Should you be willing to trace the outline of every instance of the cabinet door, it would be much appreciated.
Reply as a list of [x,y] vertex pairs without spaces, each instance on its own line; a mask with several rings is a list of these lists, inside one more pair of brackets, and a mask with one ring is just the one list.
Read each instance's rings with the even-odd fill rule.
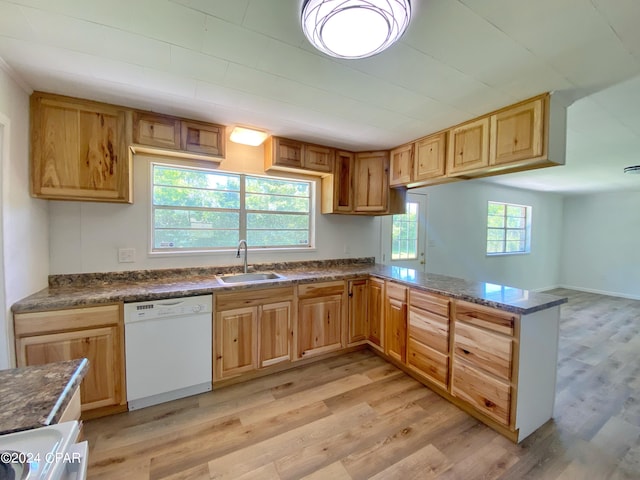
[[224,157],[225,149],[225,132],[223,126],[198,122],[181,120],[181,146],[182,150],[193,153],[219,157]]
[[518,161],[532,159],[543,155],[543,99],[539,98],[533,101],[510,108],[491,116],[491,131],[490,164],[495,165],[507,164]]
[[214,381],[234,376],[257,368],[257,307],[249,307],[219,312],[216,314],[215,363]]
[[356,170],[355,175],[355,189],[354,210],[357,212],[372,212],[376,211],[383,212],[388,209],[389,181],[389,159],[388,152],[368,152],[356,154],[355,163]]
[[181,127],[179,118],[142,112],[134,112],[133,121],[133,139],[134,143],[151,146],[173,149],[181,149]]
[[470,122],[452,129],[449,134],[449,144],[447,160],[448,164],[448,174],[462,173],[480,168],[487,167],[489,163],[489,118],[485,117],[475,121]]
[[342,348],[342,294],[321,297],[300,299],[298,303],[297,353],[299,358],[324,353]]
[[384,333],[384,281],[372,278],[369,281],[368,301],[369,323],[369,331],[368,338],[370,342],[380,347],[383,347]]
[[445,175],[446,159],[446,131],[440,134],[427,137],[419,140],[415,142],[415,156],[413,181],[418,182],[440,177]]
[[284,167],[297,168],[302,168],[303,158],[303,152],[304,144],[301,142],[279,137],[271,137],[271,141],[266,142],[265,149],[269,146],[271,147],[270,155],[272,156],[271,161],[273,165]]
[[337,151],[335,162],[333,201],[334,207],[334,211],[341,212],[353,212],[353,193],[354,159],[354,154],[349,152]]
[[393,298],[387,298],[386,307],[385,328],[386,332],[385,347],[385,353],[389,356],[403,363],[406,363],[406,343],[407,339],[406,330],[406,303]]
[[31,98],[31,190],[33,195],[40,198],[131,203],[132,190],[129,146],[131,142],[131,112],[114,106],[54,95],[34,93]]
[[333,169],[333,163],[335,154],[335,150],[331,148],[318,145],[306,144],[304,147],[304,159],[303,164],[304,168],[310,170],[330,173]]
[[390,155],[390,187],[406,185],[412,181],[412,167],[414,151],[414,144],[410,144],[391,150]]
[[121,405],[126,403],[126,396],[121,386],[124,376],[119,329],[116,325],[106,327],[25,337],[16,340],[18,362],[18,366],[39,365],[54,362],[83,358],[87,358],[89,362],[89,369],[80,386],[82,408],[83,412],[97,408]]
[[368,296],[368,283],[366,279],[349,281],[349,331],[348,344],[350,344],[366,340],[369,334]]
[[282,302],[264,305],[260,307],[259,322],[259,354],[260,362],[259,367],[264,367],[284,361],[291,361],[291,301]]

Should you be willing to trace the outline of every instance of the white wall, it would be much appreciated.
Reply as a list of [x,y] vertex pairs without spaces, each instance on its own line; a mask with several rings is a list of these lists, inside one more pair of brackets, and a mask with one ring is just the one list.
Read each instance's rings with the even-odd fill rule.
[[601,293],[640,299],[640,191],[632,192],[592,194],[566,197],[564,204],[564,219],[561,282],[566,287]]
[[[559,195],[504,187],[477,180],[471,180],[422,189],[419,191],[427,193],[427,272],[443,274],[472,280],[489,282],[533,290],[558,286],[561,257],[563,206],[563,197]],[[522,255],[486,256],[486,221],[488,200],[532,206],[532,220],[531,253]]]
[[[235,258],[235,251],[173,256],[149,256],[149,218],[150,212],[149,189],[149,162],[153,157],[139,155],[134,158],[134,205],[106,204],[87,202],[50,202],[50,230],[51,274],[169,268],[214,265],[228,265],[241,264],[242,260]],[[320,184],[318,180],[316,192],[318,211],[316,218],[316,249],[312,251],[280,253],[272,252],[249,252],[249,263],[257,263],[370,256],[376,256],[379,251],[378,218],[319,214]],[[227,154],[219,170],[237,171],[264,174],[263,159],[263,147],[249,147],[227,142]],[[117,249],[132,247],[136,249],[136,263],[117,263]]]
[[13,365],[13,326],[10,308],[12,303],[41,289],[46,287],[49,268],[48,235],[48,206],[46,201],[33,199],[29,195],[29,93],[16,82],[7,72],[8,68],[0,58],[0,120],[3,124],[3,139],[5,155],[2,156],[2,236],[4,301],[0,309],[0,369]]

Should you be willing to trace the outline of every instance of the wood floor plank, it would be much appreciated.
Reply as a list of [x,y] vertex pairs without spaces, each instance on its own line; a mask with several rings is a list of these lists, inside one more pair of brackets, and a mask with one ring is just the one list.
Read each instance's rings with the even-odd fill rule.
[[352,480],[352,478],[349,474],[344,467],[341,462],[335,462],[310,474],[302,478],[301,480]]
[[302,449],[308,444],[317,442],[332,436],[335,432],[361,424],[375,417],[375,412],[364,402],[355,407],[294,429],[260,442],[251,445],[241,450],[234,451],[224,456],[209,461],[210,474],[212,479],[223,479],[236,478],[290,453],[292,449]]
[[389,479],[416,480],[427,480],[436,478],[453,466],[446,457],[431,444],[430,444],[409,455],[372,477],[371,480],[385,480]]

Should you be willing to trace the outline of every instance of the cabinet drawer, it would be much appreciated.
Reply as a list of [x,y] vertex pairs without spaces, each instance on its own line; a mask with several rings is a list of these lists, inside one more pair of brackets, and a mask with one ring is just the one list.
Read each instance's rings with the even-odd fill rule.
[[511,386],[507,383],[494,378],[471,366],[465,364],[463,360],[456,358],[453,365],[452,386],[452,391],[453,395],[466,401],[483,413],[492,418],[500,423],[509,426],[510,420]]
[[386,282],[386,294],[388,298],[393,298],[402,302],[407,302],[407,291],[408,291],[407,287],[391,282]]
[[414,338],[420,342],[445,354],[449,352],[449,319],[445,317],[441,317],[412,306],[409,312],[409,336]]
[[415,370],[431,379],[446,389],[448,384],[449,362],[448,356],[438,352],[426,346],[412,338],[409,338],[407,360],[409,365]]
[[22,313],[14,315],[14,328],[16,337],[20,337],[28,335],[38,335],[55,332],[91,328],[99,326],[112,325],[118,325],[120,320],[120,305],[107,305],[103,306],[39,312]]
[[333,282],[323,282],[299,285],[298,288],[298,298],[311,297],[318,297],[343,294],[345,290],[345,281],[335,281]]
[[454,347],[454,353],[469,362],[481,368],[506,380],[511,380],[513,345],[513,339],[503,336],[460,322],[456,322],[455,326]]
[[433,294],[412,289],[410,291],[410,306],[419,308],[443,317],[449,317],[449,307],[450,301],[448,298]]
[[516,321],[519,315],[463,301],[456,301],[455,306],[455,317],[456,319],[501,333],[509,335],[513,335]]

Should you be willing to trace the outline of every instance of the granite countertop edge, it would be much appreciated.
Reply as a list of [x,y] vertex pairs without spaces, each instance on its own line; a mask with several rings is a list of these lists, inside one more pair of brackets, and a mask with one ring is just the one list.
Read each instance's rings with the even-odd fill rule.
[[[323,266],[317,263],[310,267],[276,270],[284,278],[247,283],[222,284],[216,276],[229,273],[228,269],[222,268],[220,273],[215,274],[199,271],[191,277],[185,268],[181,276],[157,277],[149,279],[134,277],[130,282],[118,272],[122,278],[112,282],[106,281],[85,284],[81,283],[48,287],[15,303],[12,307],[13,313],[21,313],[123,302],[127,303],[212,294],[235,291],[293,285],[310,282],[340,280],[347,280],[368,275],[397,282],[413,288],[518,314],[524,315],[547,309],[567,302],[567,298],[505,286],[467,280],[436,274],[423,273],[410,269],[369,263]],[[268,271],[274,269],[264,269],[258,264],[255,271]]]
[[[0,435],[38,428],[57,424],[87,372],[89,367],[89,361],[85,358],[35,366],[23,367],[0,371],[0,378],[2,378],[2,389],[9,389],[0,399]],[[46,387],[42,386],[43,380]]]

